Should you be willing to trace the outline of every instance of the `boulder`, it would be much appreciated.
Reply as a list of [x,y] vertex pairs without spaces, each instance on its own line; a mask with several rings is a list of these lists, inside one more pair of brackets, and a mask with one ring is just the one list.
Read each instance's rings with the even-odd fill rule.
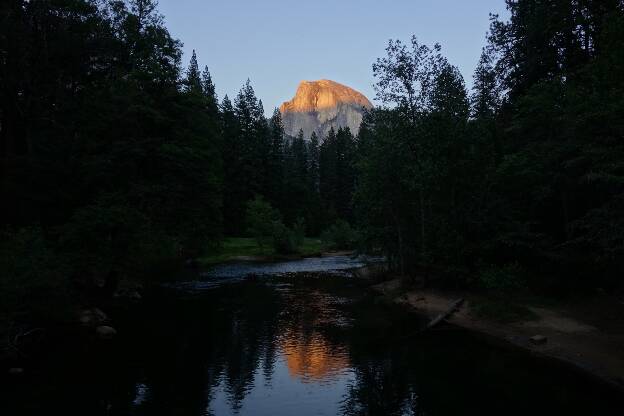
[[113,327],[104,325],[103,325],[96,327],[96,334],[99,339],[104,340],[110,340],[114,338],[117,334],[117,332]]
[[91,308],[82,310],[79,314],[79,321],[82,325],[89,326],[99,326],[109,320],[106,314],[98,308]]
[[142,300],[142,296],[138,290],[132,289],[122,289],[117,291],[114,295],[115,298],[123,300],[138,301]]
[[141,294],[138,291],[134,290],[129,294],[129,298],[135,301],[140,301],[142,298]]
[[547,343],[547,337],[542,335],[535,335],[530,338],[530,342],[535,345],[542,345],[546,343]]
[[128,301],[137,302],[142,300],[142,293],[144,289],[142,284],[135,282],[131,282],[123,285],[122,287],[118,288],[114,294],[114,298],[124,301]]
[[379,280],[387,274],[387,267],[383,264],[372,264],[365,266],[352,270],[355,277],[363,279]]

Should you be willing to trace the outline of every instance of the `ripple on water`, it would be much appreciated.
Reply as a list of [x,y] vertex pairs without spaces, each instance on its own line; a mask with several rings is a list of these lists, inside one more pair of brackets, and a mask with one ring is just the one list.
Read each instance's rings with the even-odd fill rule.
[[168,286],[185,291],[203,291],[212,289],[226,283],[239,282],[251,276],[279,276],[293,273],[312,272],[321,272],[350,277],[348,270],[362,267],[368,264],[382,262],[382,257],[337,255],[333,256],[307,258],[289,261],[265,263],[253,262],[238,262],[226,263],[215,266],[200,274],[201,279],[191,281],[174,283]]

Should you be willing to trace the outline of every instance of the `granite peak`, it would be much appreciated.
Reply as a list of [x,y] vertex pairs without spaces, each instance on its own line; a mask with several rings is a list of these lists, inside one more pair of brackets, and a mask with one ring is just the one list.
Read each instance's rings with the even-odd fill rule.
[[280,107],[286,134],[296,136],[301,128],[307,140],[314,131],[322,138],[326,136],[332,126],[336,130],[341,127],[349,127],[353,134],[357,134],[365,111],[372,108],[371,102],[362,94],[354,89],[331,80],[324,79],[316,81],[301,81],[298,87],[295,96],[292,100],[283,103]]

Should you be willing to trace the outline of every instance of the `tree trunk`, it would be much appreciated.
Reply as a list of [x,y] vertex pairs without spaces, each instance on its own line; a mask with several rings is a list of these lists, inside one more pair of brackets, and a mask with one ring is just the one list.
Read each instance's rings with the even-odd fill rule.
[[422,188],[419,191],[420,206],[421,238],[421,254],[424,260],[426,252],[427,247],[426,246],[426,242],[425,209],[425,203],[424,192]]
[[429,324],[422,330],[424,331],[434,327],[444,320],[451,316],[461,305],[465,299],[461,298],[453,302],[450,306],[445,312],[440,314],[435,318],[429,322]]

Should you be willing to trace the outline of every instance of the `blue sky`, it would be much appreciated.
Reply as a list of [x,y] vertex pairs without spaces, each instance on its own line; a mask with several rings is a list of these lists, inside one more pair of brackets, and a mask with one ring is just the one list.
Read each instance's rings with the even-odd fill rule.
[[507,16],[503,0],[308,0],[303,2],[280,0],[253,1],[249,0],[214,1],[210,0],[159,0],[160,10],[172,35],[184,42],[185,66],[193,49],[197,52],[200,66],[209,65],[220,99],[227,93],[232,98],[249,77],[257,95],[262,100],[267,114],[293,96],[300,80],[331,79],[359,90],[375,103],[371,65],[377,57],[382,57],[389,38],[407,41],[414,33],[421,43],[432,44],[439,41],[449,61],[460,68],[469,87],[477,63],[489,24],[489,12]]

